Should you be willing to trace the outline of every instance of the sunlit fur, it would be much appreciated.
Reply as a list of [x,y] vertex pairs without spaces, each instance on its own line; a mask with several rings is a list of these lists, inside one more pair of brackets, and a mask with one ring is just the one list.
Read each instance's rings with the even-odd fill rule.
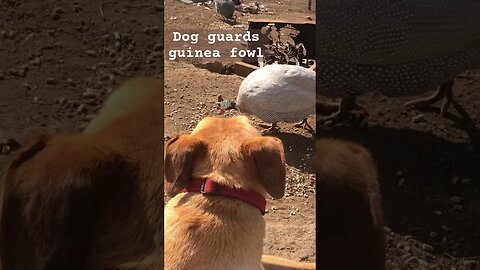
[[[201,178],[208,178],[225,185],[251,189],[263,195],[269,194],[277,198],[283,197],[286,171],[283,146],[279,139],[272,137],[264,137],[251,125],[246,117],[239,116],[231,118],[207,118],[202,120],[191,134],[178,137],[169,142],[166,147],[165,169],[166,177],[166,192],[174,196],[167,204],[165,210],[165,270],[172,270],[259,270],[265,233],[265,221],[259,210],[253,206],[237,200],[218,196],[206,196],[196,193],[178,193],[179,189],[187,185],[190,179]],[[189,172],[182,176],[185,171]]]

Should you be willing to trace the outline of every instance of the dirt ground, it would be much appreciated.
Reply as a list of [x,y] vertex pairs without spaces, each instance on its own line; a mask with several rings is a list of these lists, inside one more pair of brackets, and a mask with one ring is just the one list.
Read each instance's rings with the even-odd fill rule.
[[380,173],[388,237],[387,256],[387,269],[480,269],[480,166],[479,132],[480,118],[480,72],[471,71],[457,77],[454,92],[460,114],[453,107],[446,119],[439,114],[439,104],[430,110],[422,111],[405,108],[402,103],[413,98],[388,98],[375,94],[369,94],[359,98],[359,103],[367,108],[369,117],[362,121],[330,128],[324,128],[316,135],[346,138],[359,142],[371,150],[377,162]]
[[[267,228],[264,250],[265,254],[276,255],[298,261],[315,261],[315,178],[312,166],[312,161],[314,145],[313,135],[302,129],[295,128],[290,124],[280,123],[280,132],[270,134],[281,139],[285,146],[287,166],[287,195],[280,200],[267,199],[267,207],[268,211],[265,216]],[[229,99],[235,99],[243,77],[216,73],[196,67],[191,59],[180,61],[165,61],[165,135],[169,137],[190,132],[203,117],[216,115],[215,105],[220,94]],[[238,24],[243,26],[233,26],[223,22],[212,6],[192,4],[188,5],[176,0],[165,0],[165,50],[184,48],[191,45],[187,43],[182,46],[172,41],[171,32],[176,31],[184,33],[200,33],[204,36],[209,33],[245,33],[248,18],[256,18],[305,20],[307,16],[315,20],[315,10],[308,11],[307,6],[308,1],[298,1],[294,0],[278,1],[267,0],[258,2],[266,8],[264,14],[253,14],[236,12]],[[229,44],[215,44],[215,48],[228,49],[235,45]],[[257,118],[249,117],[259,129],[265,129]],[[222,58],[222,64],[233,63],[233,59]],[[308,120],[310,125],[314,126],[315,120],[313,115]],[[227,117],[238,113],[230,111],[226,115]],[[247,4],[254,1],[243,1]]]

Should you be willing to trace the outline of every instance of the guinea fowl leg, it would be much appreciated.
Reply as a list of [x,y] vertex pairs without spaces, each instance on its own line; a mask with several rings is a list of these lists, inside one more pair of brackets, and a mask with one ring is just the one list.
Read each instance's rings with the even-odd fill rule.
[[414,108],[418,108],[430,106],[436,102],[443,98],[444,100],[441,106],[440,113],[445,116],[452,103],[453,97],[452,89],[454,84],[454,80],[450,81],[445,83],[441,85],[435,93],[430,96],[425,98],[421,98],[406,102],[405,105],[406,106]]
[[307,119],[306,117],[305,119],[304,119],[299,123],[295,124],[294,127],[297,127],[302,128],[306,130],[314,132],[313,131],[315,130],[308,124]]
[[267,132],[272,132],[276,130],[277,130],[278,126],[277,127],[277,123],[272,123],[270,128],[267,129]]
[[317,117],[317,124],[324,124],[329,121],[333,124],[339,123],[345,120],[354,109],[358,109],[366,112],[365,108],[364,108],[356,103],[356,97],[346,97],[339,102],[334,105],[334,103],[321,102],[317,102],[317,113],[319,109],[323,111],[328,107],[332,108],[336,106],[337,110],[336,112],[324,117]]

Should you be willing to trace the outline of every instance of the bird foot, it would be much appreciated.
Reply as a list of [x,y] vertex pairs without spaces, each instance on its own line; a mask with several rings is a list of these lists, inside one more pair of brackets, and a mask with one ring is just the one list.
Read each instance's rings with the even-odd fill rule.
[[308,131],[313,132],[314,132],[314,130],[308,123],[307,119],[303,119],[300,123],[294,124],[293,126],[298,128],[302,128]]
[[327,116],[321,116],[323,117],[317,116],[317,121],[316,119],[317,124],[326,125],[326,124],[331,125],[333,125],[344,122],[348,119],[351,113],[352,112],[347,112],[340,110]]
[[366,108],[360,105],[355,102],[355,98],[346,98],[338,102],[316,102],[317,108],[317,114],[320,111],[324,112],[329,111],[331,112],[330,115],[324,116],[321,117],[317,115],[317,120],[317,124],[323,125],[327,124],[332,125],[338,124],[344,122],[349,119],[353,116],[352,110],[356,110],[360,111],[363,116],[368,116],[368,112],[367,112]]
[[428,107],[432,105],[442,99],[444,99],[440,109],[441,116],[446,116],[453,101],[453,92],[452,94],[453,81],[450,81],[440,86],[438,90],[430,96],[409,101],[404,104],[405,106],[417,109]]
[[[438,101],[438,99],[432,97],[434,97],[433,95],[425,98],[421,98],[409,101],[404,104],[407,108],[408,107],[416,109],[419,109],[432,106],[432,105]],[[442,116],[446,116],[451,106],[452,102],[452,100],[450,100],[445,97],[440,108],[440,112]]]
[[[277,123],[272,123],[270,127],[263,130],[262,133],[262,134],[266,134],[273,133],[279,131],[279,127],[275,124]],[[265,126],[267,125],[262,125]]]

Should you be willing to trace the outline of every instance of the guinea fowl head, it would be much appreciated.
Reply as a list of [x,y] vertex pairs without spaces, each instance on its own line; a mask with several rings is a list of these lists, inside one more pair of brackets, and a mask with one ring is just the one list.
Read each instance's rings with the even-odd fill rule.
[[224,99],[220,94],[218,97],[217,110],[217,114],[220,115],[224,114],[226,110],[237,109],[235,101],[230,101],[232,100]]

